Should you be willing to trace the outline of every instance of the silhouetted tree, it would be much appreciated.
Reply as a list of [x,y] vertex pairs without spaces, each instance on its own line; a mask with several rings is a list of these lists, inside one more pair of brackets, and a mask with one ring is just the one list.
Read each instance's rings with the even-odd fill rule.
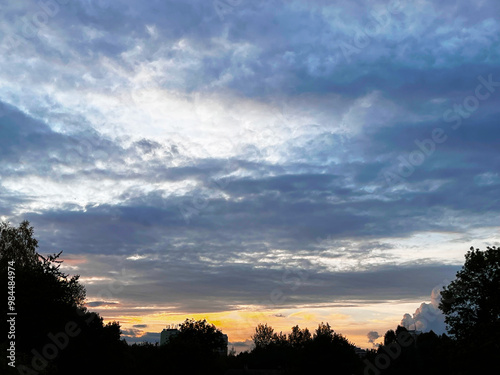
[[316,330],[313,336],[313,340],[317,342],[330,342],[333,340],[334,336],[334,332],[331,328],[329,324],[329,323],[324,324],[326,323],[321,322]]
[[308,354],[312,362],[310,365],[314,373],[334,372],[340,374],[351,374],[357,371],[361,365],[360,359],[354,351],[355,347],[343,336],[335,332],[328,323],[321,322],[318,326],[314,333],[312,342]]
[[388,330],[384,336],[384,344],[379,346],[375,353],[372,351],[367,353],[366,359],[370,364],[366,367],[371,369],[366,372],[373,374],[377,370],[379,374],[388,375],[396,375],[403,374],[414,375],[424,373],[433,375],[450,374],[462,374],[460,368],[456,365],[452,354],[455,347],[453,343],[447,335],[438,336],[432,331],[419,334],[410,333],[404,326],[398,326],[396,330]]
[[[0,223],[0,278],[6,281],[10,265],[15,271],[15,289],[16,333],[17,373],[26,374],[42,373],[49,374],[81,374],[91,372],[98,374],[111,371],[110,364],[114,357],[118,358],[125,345],[120,340],[120,331],[119,324],[114,322],[104,326],[102,319],[98,314],[88,312],[84,305],[86,295],[84,286],[79,283],[79,275],[70,276],[60,270],[61,263],[59,259],[61,252],[43,257],[37,252],[38,242],[34,236],[34,229],[25,220],[16,228],[7,223]],[[0,313],[6,317],[7,304],[1,304]],[[8,292],[7,283],[3,283],[3,289],[6,301]],[[6,321],[2,318],[2,332],[6,331]],[[0,341],[0,348],[4,351],[6,343]],[[113,363],[116,370],[120,364]],[[68,335],[68,326],[72,334]],[[13,370],[9,368],[2,372]]]
[[411,345],[398,347],[401,335],[408,332],[405,327],[398,326],[395,332],[391,330],[387,331],[384,337],[384,345],[379,347],[375,356],[371,352],[368,357],[373,365],[377,358],[390,358],[390,364],[379,373],[386,375],[393,374],[419,374],[423,372],[430,374],[440,374],[447,373],[461,375],[487,373],[498,369],[497,356],[500,351],[498,340],[500,332],[500,249],[489,246],[485,252],[471,247],[465,258],[465,263],[461,270],[457,272],[456,279],[443,289],[439,306],[445,315],[445,320],[452,338],[444,334],[440,336],[431,331],[413,337]]
[[388,345],[396,341],[396,333],[391,329],[386,332],[384,336],[384,345]]
[[193,348],[195,347],[212,352],[219,352],[227,347],[224,339],[222,331],[216,328],[215,325],[208,323],[205,319],[201,320],[196,320],[187,318],[180,326],[179,334],[173,338],[173,345],[185,345]]
[[445,315],[445,319],[449,332],[458,339],[467,339],[470,335],[475,336],[479,332],[486,334],[492,329],[498,329],[500,321],[500,249],[493,247],[488,247],[486,251],[475,250],[472,246],[465,256],[465,263],[461,270],[457,272],[456,277],[448,286],[444,287],[441,293],[442,298],[439,307]]
[[300,349],[302,349],[311,342],[312,338],[311,334],[307,328],[303,330],[300,329],[298,325],[297,325],[293,327],[291,332],[288,336],[288,340],[290,344],[293,348]]
[[267,325],[267,324],[258,324],[255,329],[255,333],[252,337],[253,342],[256,348],[265,348],[269,346],[273,343],[275,334],[273,328]]
[[360,370],[361,362],[354,350],[354,346],[343,336],[334,332],[328,323],[320,323],[315,331],[313,337],[307,328],[302,330],[299,326],[294,326],[288,335],[281,333],[277,334],[272,327],[265,324],[260,324],[255,328],[255,333],[252,337],[255,347],[250,354],[241,354],[237,357],[245,360],[249,368],[272,369],[288,374],[328,373],[349,374]]
[[[17,352],[29,354],[33,348],[45,343],[50,330],[60,330],[65,328],[61,324],[67,316],[74,314],[76,309],[83,308],[85,293],[84,287],[78,283],[78,275],[70,277],[59,269],[61,263],[58,259],[61,253],[44,257],[37,253],[38,242],[34,237],[34,230],[26,220],[17,227],[13,227],[6,223],[0,223],[0,273],[2,280],[7,280],[8,268],[10,264],[15,271],[15,311],[19,313],[16,325],[17,336],[16,345]],[[4,294],[8,292],[6,281],[3,285]],[[7,306],[2,303],[2,312]]]
[[165,347],[167,357],[171,359],[168,362],[168,367],[172,373],[179,374],[189,373],[198,374],[213,374],[220,373],[225,367],[225,360],[227,352],[227,345],[223,333],[212,324],[208,323],[205,319],[201,320],[187,319],[180,325],[179,334],[171,338],[169,342]]
[[488,371],[489,366],[497,366],[496,357],[500,351],[498,339],[500,335],[500,249],[493,246],[484,251],[471,247],[465,256],[465,263],[461,270],[457,272],[456,277],[448,286],[444,287],[441,293],[442,298],[439,307],[445,315],[445,319],[449,332],[456,338],[455,362],[460,363],[459,367],[463,374],[473,371]]
[[272,341],[274,346],[281,347],[287,347],[289,346],[289,342],[287,338],[287,337],[288,336],[281,331],[278,333],[274,333]]

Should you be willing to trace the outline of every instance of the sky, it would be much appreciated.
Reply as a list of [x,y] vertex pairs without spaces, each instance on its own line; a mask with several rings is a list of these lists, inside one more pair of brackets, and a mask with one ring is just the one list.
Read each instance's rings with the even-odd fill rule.
[[386,331],[400,324],[425,331],[446,332],[443,317],[439,310],[439,288],[449,283],[463,264],[466,250],[500,244],[500,165],[498,116],[500,112],[500,4],[497,0],[463,1],[186,0],[182,1],[81,0],[1,1],[0,7],[0,219],[15,225],[26,219],[34,226],[42,254],[63,251],[63,271],[79,275],[87,290],[87,306],[108,321],[119,321],[127,342],[158,341],[161,329],[189,318],[206,319],[229,335],[230,344],[238,351],[248,349],[257,323],[268,323],[277,331],[289,332],[294,324],[312,330],[324,321],[359,347],[368,348],[381,342]]

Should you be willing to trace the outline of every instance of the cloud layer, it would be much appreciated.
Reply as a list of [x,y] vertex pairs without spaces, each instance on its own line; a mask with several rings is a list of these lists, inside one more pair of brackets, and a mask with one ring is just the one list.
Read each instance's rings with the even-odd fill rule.
[[[500,94],[499,43],[498,2],[383,2],[363,1],[335,4],[319,1],[240,1],[219,9],[207,1],[78,1],[60,2],[49,0],[40,3],[24,1],[2,5],[0,32],[0,217],[14,223],[27,218],[35,226],[42,252],[65,251],[67,271],[81,274],[88,290],[90,306],[119,315],[170,311],[187,313],[231,311],[257,306],[263,309],[406,300],[421,301],[437,283],[453,277],[471,243],[477,247],[498,244],[499,187],[498,118]],[[434,302],[422,304],[404,323],[439,332],[442,321]]]

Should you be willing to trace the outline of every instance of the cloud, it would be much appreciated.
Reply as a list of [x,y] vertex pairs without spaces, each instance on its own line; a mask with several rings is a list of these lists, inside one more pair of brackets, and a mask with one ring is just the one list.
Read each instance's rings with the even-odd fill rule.
[[431,296],[431,302],[427,303],[423,302],[412,315],[408,313],[404,314],[403,318],[401,321],[400,325],[412,330],[418,330],[424,332],[434,331],[438,335],[446,333],[446,325],[444,319],[444,315],[439,308],[440,297],[440,288],[437,287],[433,289]]
[[369,331],[367,334],[368,341],[370,344],[371,342],[373,346],[376,346],[375,340],[377,340],[380,336],[378,332],[374,331]]
[[135,344],[147,342],[148,343],[159,343],[160,337],[160,333],[154,332],[143,332],[136,329],[128,329],[130,330],[124,329],[126,330],[122,330],[122,338],[124,338],[128,344]]
[[[2,119],[8,125],[2,128],[11,139],[9,157],[22,157],[21,149],[28,148],[33,155],[28,164],[29,168],[20,175],[4,164],[6,172],[2,185],[18,199],[10,201],[10,210],[32,211],[22,216],[32,221],[41,237],[40,245],[51,244],[69,255],[93,254],[93,261],[81,266],[81,276],[111,281],[116,277],[108,272],[119,265],[131,273],[125,292],[113,297],[123,302],[162,306],[163,296],[169,295],[174,298],[171,308],[220,311],[257,301],[266,301],[273,290],[280,289],[287,295],[284,304],[318,303],[353,296],[361,299],[372,295],[376,299],[401,298],[401,292],[394,286],[383,286],[384,277],[404,279],[397,267],[405,260],[396,260],[394,244],[388,243],[388,239],[431,230],[452,230],[457,224],[450,225],[447,220],[450,210],[470,210],[467,225],[473,225],[474,210],[490,200],[496,185],[486,185],[482,194],[473,201],[452,197],[453,184],[442,184],[430,191],[426,186],[388,194],[381,186],[367,192],[363,184],[346,183],[373,166],[362,163],[339,163],[333,172],[327,167],[293,163],[279,167],[262,162],[235,161],[230,171],[223,171],[228,162],[221,159],[193,159],[185,166],[161,165],[160,160],[170,161],[170,155],[159,153],[166,145],[147,139],[125,146],[89,131],[75,137],[56,131],[14,108]],[[405,291],[406,297],[419,296],[442,271],[453,273],[456,267],[435,265],[436,267],[407,269],[407,277],[415,277],[415,282]],[[302,269],[314,276],[295,289],[281,280],[287,269]],[[66,153],[89,138],[95,146],[84,148],[68,170],[60,171],[61,165],[70,165]],[[210,183],[222,173],[233,173],[230,183],[219,185]],[[170,190],[168,185],[193,180],[193,187]],[[97,294],[106,283],[88,284],[89,292]],[[149,296],[137,297],[146,284],[154,292]],[[182,210],[183,206],[194,212],[187,223]],[[425,201],[441,202],[431,211],[427,210]],[[54,188],[51,194],[41,194],[48,185]],[[98,166],[106,159],[107,170]],[[328,285],[338,285],[335,291],[329,290]],[[280,266],[284,273],[276,274]]]
[[137,324],[132,326],[132,328],[125,329],[121,328],[122,334],[122,338],[125,339],[128,344],[145,343],[145,342],[150,343],[159,343],[160,336],[160,332],[146,332],[142,329],[147,328],[147,324]]
[[[480,75],[500,81],[499,56],[495,48],[499,43],[498,1],[403,4],[399,11],[387,14],[387,1],[360,1],[331,5],[324,2],[243,1],[221,19],[211,1],[194,0],[189,2],[167,1],[151,4],[123,0],[115,2],[68,2],[32,37],[23,34],[23,20],[30,20],[41,8],[28,0],[5,5],[0,20],[0,214],[13,223],[28,218],[35,227],[42,253],[63,250],[65,255],[83,257],[88,261],[77,266],[83,280],[96,281],[86,287],[95,307],[103,307],[111,300],[121,301],[113,311],[135,314],[138,306],[149,312],[223,311],[253,304],[295,306],[422,298],[444,276],[452,277],[472,239],[482,243],[497,239],[498,196],[500,160],[497,147],[498,89],[455,129],[442,115],[474,94]],[[438,127],[448,136],[405,180],[388,185],[384,173],[395,170]],[[438,331],[442,322],[432,301],[404,317],[404,324]],[[385,15],[388,21],[359,48],[360,34],[373,20],[373,14]],[[347,60],[338,43],[352,44],[358,51]],[[125,286],[110,297],[99,296],[108,284]]]
[[233,347],[235,349],[236,353],[244,352],[245,351],[249,351],[253,348],[254,344],[252,340],[246,340],[244,341],[231,341],[227,344],[230,351]]
[[248,347],[253,344],[253,341],[251,340],[247,340],[243,341],[239,341],[231,342],[230,341],[229,346],[234,346],[235,348],[242,347]]
[[89,302],[86,302],[86,306],[91,307],[100,307],[107,306],[118,305],[118,303],[117,302],[99,301],[93,301]]

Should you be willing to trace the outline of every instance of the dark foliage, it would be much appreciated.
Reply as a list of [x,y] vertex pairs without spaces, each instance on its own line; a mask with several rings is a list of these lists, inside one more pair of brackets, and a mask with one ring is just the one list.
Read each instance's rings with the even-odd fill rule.
[[[481,251],[472,247],[465,256],[465,264],[457,274],[455,279],[441,292],[442,299],[439,307],[443,311],[449,331],[455,338],[457,346],[456,351],[457,355],[456,362],[460,364],[461,371],[485,371],[490,367],[500,369],[496,357],[500,351],[500,345],[498,339],[500,335],[500,249],[493,246]],[[472,357],[474,361],[466,359]]]
[[302,330],[297,326],[292,327],[291,333],[287,335],[274,332],[273,328],[265,324],[260,324],[256,327],[256,331],[252,338],[256,347],[249,353],[244,353],[237,356],[237,361],[240,367],[247,367],[251,369],[266,369],[279,370],[283,373],[288,374],[328,373],[335,369],[336,374],[350,374],[359,372],[361,368],[361,361],[354,351],[355,347],[343,336],[333,331],[328,323],[320,323],[312,336],[307,328]]
[[[3,282],[3,301],[7,301],[8,291],[7,284],[9,264],[15,271],[15,341],[17,370],[8,366],[4,355],[1,356],[0,373],[31,374],[66,374],[105,373],[120,366],[121,352],[126,344],[120,340],[120,328],[118,323],[103,324],[102,318],[97,314],[89,312],[84,306],[85,288],[78,281],[79,275],[71,277],[60,270],[60,258],[61,253],[43,256],[36,252],[38,244],[32,227],[25,221],[15,228],[6,223],[0,223],[0,277]],[[10,343],[7,336],[2,334],[0,345],[2,353],[6,353]],[[7,316],[7,304],[1,303],[1,313],[3,317]],[[2,332],[7,332],[8,328],[6,319],[2,319],[1,328]]]
[[456,279],[441,291],[442,299],[439,307],[446,316],[445,320],[449,328],[449,332],[459,340],[467,340],[472,339],[479,334],[484,335],[490,333],[490,329],[498,329],[500,321],[500,250],[495,247],[488,247],[486,251],[475,250],[472,246],[465,257],[465,263],[462,269],[457,273]]
[[210,324],[205,320],[186,319],[181,325],[179,330],[179,334],[172,338],[166,346],[162,349],[167,357],[174,359],[169,362],[169,373],[211,374],[220,374],[224,367],[224,359],[227,351],[227,347],[223,337],[223,333],[212,324]]
[[413,333],[411,343],[405,347],[402,342],[406,328],[398,326],[397,331],[389,330],[384,337],[384,344],[376,351],[368,354],[365,364],[366,374],[419,374],[424,372],[428,374],[451,374],[464,375],[484,373],[497,373],[500,369],[497,359],[500,348],[498,337],[500,337],[500,250],[495,247],[488,247],[486,251],[471,248],[465,257],[465,264],[450,284],[442,289],[440,307],[443,312],[451,337],[444,334],[439,336],[432,332],[417,334]]

